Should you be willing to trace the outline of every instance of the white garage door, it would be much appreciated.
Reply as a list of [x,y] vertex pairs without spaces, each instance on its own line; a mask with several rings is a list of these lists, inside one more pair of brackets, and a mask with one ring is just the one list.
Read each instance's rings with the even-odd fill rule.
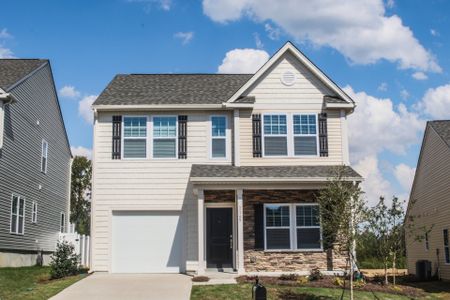
[[181,221],[179,213],[174,212],[148,211],[122,211],[113,213],[112,230],[112,272],[117,273],[176,273],[180,272],[181,261],[182,237]]

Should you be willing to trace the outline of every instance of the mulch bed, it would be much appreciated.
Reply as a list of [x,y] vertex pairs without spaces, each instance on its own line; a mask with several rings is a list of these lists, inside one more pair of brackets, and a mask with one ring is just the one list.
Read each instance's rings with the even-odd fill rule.
[[[306,281],[304,276],[296,276],[298,277],[292,276],[285,276],[285,278],[291,280],[281,280],[280,277],[264,276],[259,276],[259,282],[264,285],[276,285],[298,287],[302,286],[309,287],[342,289],[342,287],[335,284],[335,277],[331,276],[325,276],[321,279],[313,281]],[[405,285],[396,285],[395,287],[391,285],[387,286],[377,282],[373,282],[369,280],[363,286],[355,287],[355,290],[380,293],[388,293],[407,296],[413,298],[420,298],[426,295],[423,290],[413,287]],[[241,276],[236,279],[238,283],[255,283],[255,276]],[[349,281],[347,280],[345,284],[347,289],[349,288]]]

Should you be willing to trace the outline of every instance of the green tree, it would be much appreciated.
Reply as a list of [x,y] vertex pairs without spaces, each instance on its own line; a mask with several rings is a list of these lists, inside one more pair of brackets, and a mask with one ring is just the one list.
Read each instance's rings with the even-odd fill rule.
[[92,168],[90,160],[83,156],[76,156],[73,160],[72,164],[71,185],[71,212],[70,221],[75,225],[75,229],[78,233],[88,235],[90,234],[90,215],[91,205],[90,201],[91,185]]

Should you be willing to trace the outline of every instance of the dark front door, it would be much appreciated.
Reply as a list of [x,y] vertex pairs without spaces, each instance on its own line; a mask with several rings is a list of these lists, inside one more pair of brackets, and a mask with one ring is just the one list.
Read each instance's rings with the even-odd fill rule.
[[207,229],[206,242],[207,268],[233,268],[233,255],[232,214],[232,208],[206,208],[206,223]]

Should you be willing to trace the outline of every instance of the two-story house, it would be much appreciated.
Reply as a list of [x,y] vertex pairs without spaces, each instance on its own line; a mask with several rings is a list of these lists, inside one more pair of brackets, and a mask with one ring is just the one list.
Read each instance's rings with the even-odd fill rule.
[[59,233],[65,230],[68,220],[70,189],[70,169],[71,153],[57,96],[49,60],[39,59],[0,59],[0,267],[33,265],[42,258],[47,264],[49,256],[55,249]]
[[94,136],[92,218],[92,270],[97,271],[140,273],[150,272],[195,272],[202,275],[208,269],[236,271],[241,274],[256,272],[307,272],[315,266],[323,270],[343,269],[345,258],[337,251],[324,249],[318,206],[313,195],[323,188],[337,166],[345,165],[346,180],[361,181],[361,177],[350,167],[347,133],[347,117],[355,108],[354,102],[330,79],[288,41],[256,74],[141,74],[117,75],[93,104],[95,117]]

